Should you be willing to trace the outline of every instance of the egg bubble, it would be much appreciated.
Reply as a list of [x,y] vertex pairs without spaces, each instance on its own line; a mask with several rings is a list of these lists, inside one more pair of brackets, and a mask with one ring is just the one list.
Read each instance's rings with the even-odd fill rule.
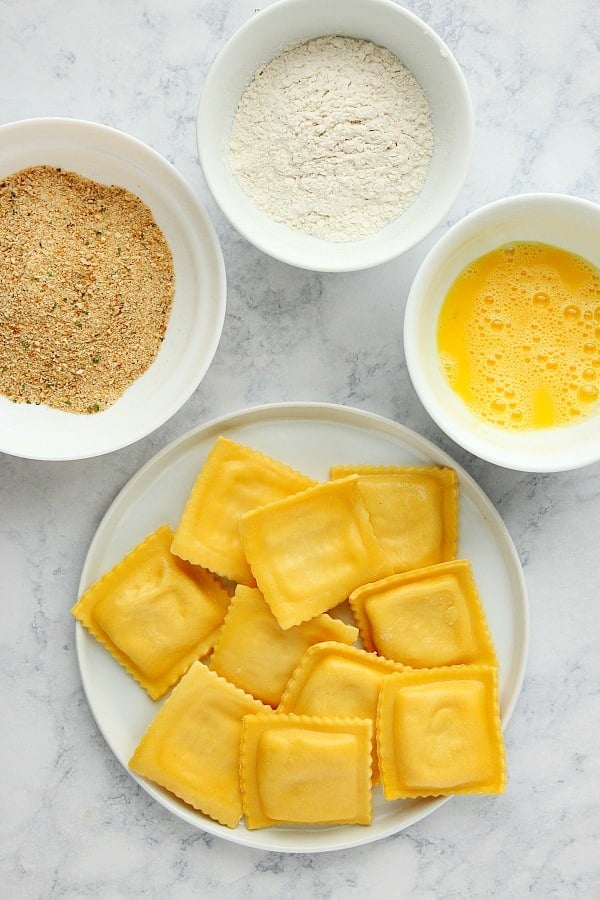
[[549,306],[550,300],[550,296],[546,292],[538,291],[533,296],[533,301],[536,306],[545,307]]
[[580,401],[584,403],[591,403],[598,399],[599,391],[595,385],[589,384],[581,386],[578,391],[577,396]]

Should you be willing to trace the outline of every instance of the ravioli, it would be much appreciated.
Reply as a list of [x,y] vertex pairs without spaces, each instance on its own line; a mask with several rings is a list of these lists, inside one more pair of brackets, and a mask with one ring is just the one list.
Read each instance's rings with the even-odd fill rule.
[[456,794],[481,793],[502,793],[506,782],[505,759],[498,704],[497,668],[473,665],[407,670],[389,675],[382,684],[377,717],[377,743],[384,796],[387,800]]
[[239,777],[241,732],[243,717],[251,713],[268,712],[268,708],[221,678],[200,662],[195,662],[173,690],[150,725],[129,762],[131,770],[163,787],[206,815],[226,826],[234,828],[242,817],[242,802]]
[[256,581],[280,626],[285,629],[301,623],[340,604],[357,586],[392,573],[391,569],[375,535],[358,486],[358,475],[319,484],[287,498],[261,507],[243,516],[239,525],[243,549]]
[[350,605],[359,627],[364,647],[411,667],[425,667],[477,663],[496,665],[497,661],[485,615],[468,560],[454,560],[429,567],[393,576],[358,588],[350,597]]
[[[318,716],[341,716],[367,718],[375,722],[380,689],[385,676],[396,671],[402,671],[402,666],[359,648],[346,646],[337,642],[323,642],[308,649],[299,664],[289,682],[278,708],[278,712]],[[378,781],[377,754],[373,752],[373,780]]]
[[358,629],[324,613],[311,620],[285,630],[280,627],[260,591],[256,588],[238,585],[209,662],[211,668],[237,686],[267,704],[276,707],[295,667],[308,647],[321,641],[335,640],[347,644],[353,644],[358,637]]
[[355,466],[339,465],[331,468],[330,474],[333,479],[359,474],[359,486],[376,535],[390,562],[393,572],[402,572],[449,560],[455,557],[457,551],[458,529],[458,480],[456,472],[448,467],[406,467],[359,465]]
[[201,658],[211,650],[227,610],[229,596],[223,585],[208,572],[181,560],[169,552],[174,532],[165,524],[151,534],[86,591],[72,608],[72,613],[148,693],[152,699],[158,699],[178,680],[194,660]]
[[249,830],[287,824],[314,825],[370,824],[372,819],[371,804],[371,763],[372,723],[367,720],[310,717],[276,714],[269,716],[258,714],[244,717],[241,750],[241,780],[244,815]]
[[293,494],[314,484],[313,480],[265,454],[221,436],[215,442],[192,488],[175,532],[172,548],[173,553],[235,582],[254,586],[255,582],[240,543],[239,524],[242,515],[252,509]]
[[380,780],[387,800],[467,793],[500,793],[506,785],[506,771],[499,713],[497,659],[469,561],[456,559],[458,532],[458,483],[455,471],[440,467],[333,466],[330,481],[320,483],[259,452],[220,436],[215,443],[193,487],[175,533],[167,526],[157,529],[81,597],[72,612],[155,699],[172,689],[131,757],[130,769],[221,824],[234,829],[244,815],[247,827],[368,825],[371,821],[371,790]]

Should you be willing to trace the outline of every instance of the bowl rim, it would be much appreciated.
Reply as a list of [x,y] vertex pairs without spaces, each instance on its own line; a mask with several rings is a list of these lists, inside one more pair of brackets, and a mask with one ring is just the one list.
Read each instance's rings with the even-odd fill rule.
[[[495,433],[506,436],[506,431],[479,421],[473,414],[473,429],[456,421],[435,397],[423,365],[416,338],[418,324],[422,315],[427,290],[439,268],[444,265],[452,251],[485,220],[494,220],[496,214],[512,208],[516,211],[536,206],[540,209],[554,204],[575,210],[584,210],[596,218],[600,228],[600,205],[591,200],[571,194],[541,191],[510,195],[492,201],[472,211],[458,221],[435,243],[421,263],[410,288],[404,312],[403,339],[406,364],[413,387],[426,411],[446,435],[458,445],[482,459],[502,467],[522,472],[558,472],[574,470],[600,461],[600,440],[562,442],[563,457],[549,456],[543,460],[536,458],[536,449],[523,449],[518,446],[521,434],[523,441],[533,432],[515,432],[509,446],[500,447],[490,438]],[[548,430],[554,434],[560,433],[576,436],[592,422],[600,421],[600,411],[582,423]],[[472,260],[482,254],[473,253]]]
[[[380,7],[419,30],[431,40],[452,73],[463,126],[461,134],[461,164],[455,166],[454,186],[438,209],[435,222],[423,221],[405,235],[396,240],[372,242],[373,246],[366,251],[364,247],[365,242],[373,239],[403,217],[398,217],[374,235],[357,241],[339,242],[327,241],[296,231],[273,220],[256,207],[259,216],[282,230],[282,235],[290,236],[290,241],[272,241],[264,236],[261,229],[252,227],[235,202],[221,189],[210,160],[210,155],[203,125],[206,101],[216,89],[220,71],[228,58],[232,57],[249,41],[257,29],[268,28],[270,20],[278,16],[284,16],[288,8],[301,6],[306,3],[335,6],[340,0],[322,0],[317,4],[312,0],[277,0],[270,5],[257,11],[231,34],[212,61],[204,82],[198,103],[196,121],[196,143],[201,170],[212,197],[221,211],[241,236],[262,252],[283,263],[314,271],[332,273],[365,270],[388,262],[407,252],[426,239],[445,217],[463,188],[472,160],[475,124],[473,103],[465,76],[452,51],[433,27],[411,11],[391,0],[351,0],[366,7]],[[293,242],[300,235],[301,240],[310,239],[315,249],[308,251],[296,247]],[[280,41],[270,60],[294,41],[291,33],[289,39],[283,46]],[[322,250],[327,249],[327,261],[316,259],[318,244]]]
[[[197,268],[201,246],[211,264],[210,316],[206,323],[207,339],[203,346],[201,362],[171,397],[166,397],[159,410],[149,403],[149,414],[142,420],[125,427],[121,424],[111,425],[98,437],[89,440],[77,439],[77,448],[71,449],[65,440],[55,439],[48,441],[24,436],[22,427],[16,422],[0,426],[0,451],[21,458],[59,462],[98,457],[126,447],[153,433],[179,411],[198,387],[212,363],[221,338],[226,314],[227,284],[225,264],[218,236],[207,213],[184,176],[166,157],[137,137],[111,125],[72,116],[34,116],[0,125],[0,149],[9,147],[12,138],[22,132],[34,150],[33,141],[47,131],[49,145],[64,146],[70,153],[79,149],[92,160],[97,152],[115,160],[115,165],[131,166],[148,178],[149,183],[160,176],[169,180],[175,197],[168,206],[169,212],[182,230],[184,219],[192,218],[202,225],[202,236],[190,235],[194,253],[191,265]],[[34,409],[40,409],[58,431],[70,413],[42,405]],[[82,135],[98,136],[107,147],[81,142]],[[49,422],[45,421],[38,426],[41,431],[48,432]],[[54,139],[52,129],[64,129],[64,133]],[[22,168],[43,163],[25,161]],[[108,144],[115,142],[116,152],[108,149]],[[146,373],[142,374],[128,389],[142,379]],[[36,425],[29,425],[28,431],[36,431]],[[22,153],[29,154],[24,141]],[[122,396],[105,413],[122,401]],[[182,200],[185,204],[183,213],[180,207]],[[132,189],[139,197],[141,192]]]

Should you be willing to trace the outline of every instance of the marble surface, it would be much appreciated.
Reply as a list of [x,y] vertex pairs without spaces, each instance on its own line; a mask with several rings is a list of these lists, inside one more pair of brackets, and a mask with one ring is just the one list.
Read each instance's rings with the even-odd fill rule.
[[[409,286],[424,255],[451,223],[488,201],[514,193],[557,190],[599,201],[599,7],[596,0],[435,0],[412,0],[404,4],[440,32],[464,70],[474,103],[476,122],[474,155],[467,181],[448,217],[430,238],[401,258],[368,272],[332,276],[292,269],[262,255],[232,230],[210,198],[198,164],[194,132],[197,101],[208,67],[224,42],[262,3],[246,0],[83,0],[0,0],[0,124],[33,116],[64,115],[99,121],[125,130],[164,154],[184,175],[210,214],[222,242],[229,282],[227,315],[221,344],[205,380],[179,413],[153,434],[130,447],[98,459],[64,463],[34,462],[0,454],[0,693],[1,829],[0,896],[3,900],[97,897],[217,898],[268,897],[589,898],[600,893],[599,826],[598,538],[600,523],[600,465],[554,475],[521,474],[494,467],[455,447],[427,416],[408,381],[401,340],[402,314]],[[503,516],[520,555],[530,595],[531,644],[522,693],[506,734],[509,782],[502,797],[457,797],[403,833],[357,849],[314,855],[286,855],[243,848],[198,831],[166,812],[129,778],[100,736],[81,689],[70,613],[87,548],[103,514],[126,481],[162,447],[199,423],[251,405],[287,400],[330,401],[369,410],[402,422],[451,453],[477,480]]]

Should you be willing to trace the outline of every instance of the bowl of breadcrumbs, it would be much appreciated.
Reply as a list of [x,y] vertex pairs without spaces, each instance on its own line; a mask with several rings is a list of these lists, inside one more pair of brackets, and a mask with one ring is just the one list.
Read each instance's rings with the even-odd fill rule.
[[98,124],[73,119],[39,118],[0,126],[0,363],[0,451],[27,458],[62,460],[97,456],[128,445],[154,431],[187,401],[205,374],[216,351],[225,318],[226,280],[220,244],[210,221],[180,173],[158,153],[126,133]]

